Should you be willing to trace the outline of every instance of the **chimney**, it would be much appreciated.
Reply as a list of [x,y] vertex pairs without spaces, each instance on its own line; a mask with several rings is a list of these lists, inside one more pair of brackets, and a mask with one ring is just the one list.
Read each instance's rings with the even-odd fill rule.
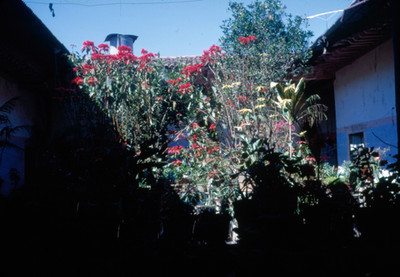
[[139,36],[131,35],[114,34],[110,34],[106,37],[105,41],[109,41],[110,45],[110,54],[117,54],[118,52],[118,47],[121,46],[127,46],[131,48],[133,53],[133,44],[136,40],[138,37]]

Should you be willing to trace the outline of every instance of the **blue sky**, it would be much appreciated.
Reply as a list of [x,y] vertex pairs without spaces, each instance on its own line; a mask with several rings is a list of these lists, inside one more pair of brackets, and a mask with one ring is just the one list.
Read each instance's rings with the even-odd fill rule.
[[[34,0],[23,0],[67,49],[71,50],[70,44],[75,44],[79,50],[83,41],[90,40],[98,44],[103,42],[108,33],[134,34],[140,38],[134,43],[135,54],[139,54],[142,48],[155,53],[159,53],[163,56],[201,55],[203,50],[214,44],[218,44],[219,39],[222,35],[221,26],[223,20],[230,17],[228,6],[229,0]],[[287,7],[286,11],[294,15],[309,16],[325,12],[344,9],[350,5],[353,0],[280,0]],[[329,15],[309,20],[309,29],[314,32],[314,40],[325,31],[327,26],[331,25],[340,14],[339,12],[335,16]],[[55,17],[53,17],[49,9],[49,3],[53,3]],[[252,0],[238,0],[248,5]]]

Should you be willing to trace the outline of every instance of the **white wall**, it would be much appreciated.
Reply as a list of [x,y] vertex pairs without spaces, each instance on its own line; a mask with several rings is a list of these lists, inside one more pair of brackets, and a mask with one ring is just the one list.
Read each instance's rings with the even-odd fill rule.
[[[395,106],[394,69],[392,45],[392,40],[386,42],[369,52],[352,63],[336,72],[334,85],[336,114],[338,153],[338,160],[339,164],[344,160],[348,160],[349,156],[348,145],[348,137],[350,133],[363,132],[367,146],[387,148],[388,144],[397,145],[396,113]],[[397,149],[390,147],[390,155],[397,154]]]
[[[5,79],[0,76],[0,107],[6,102],[14,97],[18,96],[14,109],[7,115],[11,123],[10,127],[25,126],[33,126],[35,118],[35,106],[34,95],[30,92],[21,90],[18,85]],[[0,194],[9,194],[12,188],[11,189],[9,178],[9,172],[11,168],[17,169],[21,178],[19,185],[23,184],[24,178],[24,151],[13,147],[6,147],[1,158],[0,171],[0,177],[5,181],[0,188]],[[24,128],[14,133],[10,139],[10,142],[24,149],[26,140],[30,137],[30,132],[29,128]],[[0,131],[6,126],[4,125],[0,125]],[[0,146],[0,156],[3,149]]]

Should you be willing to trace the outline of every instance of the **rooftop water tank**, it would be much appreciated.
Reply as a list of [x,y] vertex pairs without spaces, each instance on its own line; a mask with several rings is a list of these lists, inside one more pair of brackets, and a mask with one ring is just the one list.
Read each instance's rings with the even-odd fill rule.
[[110,54],[117,54],[118,52],[118,47],[121,46],[127,46],[131,48],[133,53],[133,44],[136,40],[138,37],[139,36],[131,35],[114,34],[110,34],[106,37],[105,41],[107,42],[108,41],[110,45]]

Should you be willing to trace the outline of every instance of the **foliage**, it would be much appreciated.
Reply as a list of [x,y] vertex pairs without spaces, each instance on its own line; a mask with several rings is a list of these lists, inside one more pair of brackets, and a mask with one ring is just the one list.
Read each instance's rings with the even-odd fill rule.
[[305,79],[301,78],[297,85],[290,84],[284,88],[281,84],[271,83],[271,87],[274,88],[277,94],[277,101],[273,101],[280,111],[283,118],[287,123],[289,127],[288,141],[289,155],[292,158],[292,125],[294,125],[302,132],[302,136],[309,137],[303,129],[305,126],[312,127],[314,123],[322,120],[327,119],[326,114],[327,107],[318,103],[320,99],[319,95],[315,94],[308,97],[307,99],[303,100],[303,98],[305,91]]
[[[226,51],[228,60],[229,67],[232,72],[246,72],[249,82],[254,83],[256,79],[261,83],[268,83],[272,81],[287,81],[287,77],[301,74],[306,68],[305,64],[310,56],[310,52],[307,48],[312,33],[303,29],[306,24],[306,20],[298,16],[295,17],[285,12],[285,7],[277,0],[257,0],[246,6],[242,3],[234,2],[229,2],[229,9],[232,13],[232,17],[224,21],[222,26],[223,36],[221,39],[221,47]],[[255,40],[249,42],[242,37],[255,37]],[[246,43],[247,49],[241,47]]]
[[0,107],[0,127],[1,125],[0,134],[0,166],[1,166],[4,153],[5,149],[9,147],[19,150],[23,150],[22,148],[15,144],[10,141],[11,136],[22,130],[29,130],[30,126],[23,125],[17,126],[13,126],[9,118],[9,115],[13,110],[19,97],[14,97],[3,103]]
[[115,139],[132,153],[132,166],[137,167],[136,174],[142,174],[140,178],[146,178],[143,172],[151,173],[154,169],[159,168],[166,163],[165,154],[169,140],[169,126],[179,120],[177,116],[179,107],[183,105],[183,99],[178,95],[171,93],[172,88],[168,82],[168,76],[175,73],[165,70],[165,65],[151,53],[143,49],[140,56],[133,55],[130,48],[123,46],[119,47],[119,53],[115,55],[108,54],[108,47],[105,43],[95,47],[91,41],[85,42],[83,50],[86,54],[81,56],[77,53],[70,56],[71,60],[75,65],[74,69],[78,75],[73,81],[79,88],[83,90],[102,112],[110,119],[112,130],[119,135]]

